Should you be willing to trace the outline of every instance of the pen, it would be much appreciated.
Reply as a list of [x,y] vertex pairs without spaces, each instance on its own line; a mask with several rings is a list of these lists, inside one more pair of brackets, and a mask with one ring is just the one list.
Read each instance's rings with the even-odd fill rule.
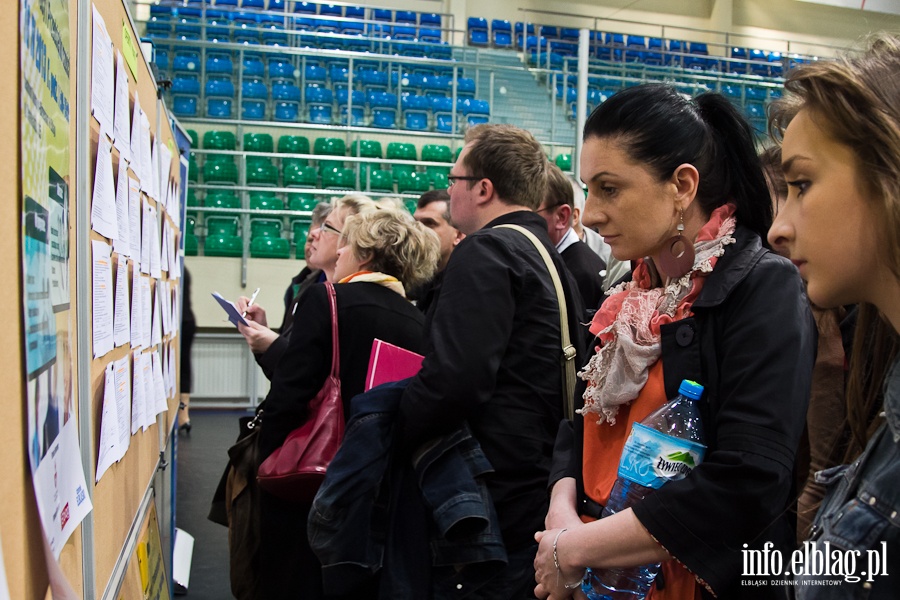
[[[247,309],[249,309],[253,304],[260,290],[259,286],[256,289],[251,296],[251,297],[247,305]],[[242,313],[242,317],[246,317],[247,312],[246,310]]]

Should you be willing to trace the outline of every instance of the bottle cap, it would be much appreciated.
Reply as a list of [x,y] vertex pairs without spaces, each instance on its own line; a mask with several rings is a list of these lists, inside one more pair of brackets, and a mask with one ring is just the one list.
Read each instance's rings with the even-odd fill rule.
[[678,393],[697,401],[703,393],[704,387],[698,383],[690,380],[684,379],[679,387]]

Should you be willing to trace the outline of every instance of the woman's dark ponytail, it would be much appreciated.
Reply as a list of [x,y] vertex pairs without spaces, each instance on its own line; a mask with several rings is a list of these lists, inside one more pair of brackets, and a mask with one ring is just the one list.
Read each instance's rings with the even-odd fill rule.
[[701,201],[714,194],[731,200],[736,206],[737,221],[759,234],[765,245],[768,230],[772,223],[773,211],[771,199],[755,146],[752,128],[736,107],[719,93],[705,93],[694,99],[701,118],[707,123],[712,139],[711,149],[716,154],[711,171],[705,177],[710,186],[708,190],[703,191],[704,177],[701,173]]
[[633,160],[646,165],[662,180],[668,179],[679,165],[687,163],[697,168],[700,178],[696,200],[707,215],[726,202],[735,202],[737,221],[760,235],[764,244],[772,218],[772,207],[761,166],[755,150],[753,130],[741,114],[725,97],[717,93],[706,93],[692,99],[681,94],[671,86],[664,84],[643,84],[620,91],[595,109],[585,124],[584,137],[618,138]]

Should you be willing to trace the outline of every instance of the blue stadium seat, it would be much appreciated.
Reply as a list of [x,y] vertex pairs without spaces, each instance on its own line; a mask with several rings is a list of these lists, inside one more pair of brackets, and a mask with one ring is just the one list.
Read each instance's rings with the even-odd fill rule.
[[163,48],[155,48],[154,57],[154,62],[159,70],[164,72],[168,70],[169,66],[169,54],[167,50]]
[[663,49],[664,47],[662,39],[657,37],[648,37],[648,50],[645,54],[644,61],[645,64],[656,65],[664,65]]
[[[261,10],[265,9],[265,0],[241,0],[241,7],[247,9],[247,8]],[[217,5],[221,3],[217,1]]]
[[[391,38],[400,41],[412,41],[416,40],[416,29],[412,26],[393,26],[391,29]],[[403,55],[403,46],[399,54]]]
[[198,110],[199,96],[195,94],[179,94],[177,95],[173,95],[172,106],[173,113],[177,116],[182,117],[194,117],[198,116]]
[[452,94],[452,84],[453,80],[451,76],[433,75],[435,76],[428,77],[422,89],[426,96],[446,96]]
[[174,56],[172,64],[172,68],[175,73],[182,72],[200,72],[200,53],[195,50],[180,48],[176,48],[174,52]]
[[341,124],[347,124],[347,117],[348,105],[352,105],[350,107],[351,113],[349,126],[364,126],[365,102],[365,94],[359,90],[354,90],[350,94],[345,86],[337,90],[335,95],[337,102]]
[[386,91],[389,83],[389,78],[386,72],[373,69],[359,69],[356,75],[359,81],[366,92],[375,91]]
[[268,69],[269,77],[273,79],[286,79],[295,77],[295,68],[289,56],[282,54],[270,54],[268,57]]
[[305,98],[308,114],[308,121],[313,123],[322,124],[332,124],[332,115],[333,93],[330,89],[307,85],[305,93]]
[[375,92],[369,95],[368,102],[371,110],[372,120],[372,126],[380,128],[396,128],[396,123],[398,98],[396,94],[385,92]]
[[235,91],[234,85],[229,77],[210,76],[207,80],[205,87],[205,94],[207,102],[207,117],[214,118],[223,118],[227,119],[232,118],[233,111],[232,110]]
[[316,3],[308,2],[294,2],[294,13],[309,14],[315,15],[318,11],[318,6]]
[[233,75],[233,63],[229,53],[211,52],[207,54],[206,65],[206,74],[220,74]]
[[441,29],[442,23],[441,16],[436,13],[421,13],[419,16],[419,22],[420,26],[424,27],[428,27],[437,29]]
[[626,38],[626,43],[625,60],[628,62],[643,62],[645,57],[646,45],[646,40],[643,36],[629,35]]
[[268,97],[268,87],[260,80],[244,80],[242,84],[242,118],[249,120],[261,120],[265,119],[266,109],[266,104]]
[[188,17],[181,17],[175,22],[174,29],[175,38],[186,41],[193,41],[200,40],[202,28],[200,19]]
[[[442,34],[440,29],[432,28],[420,28],[418,38],[418,40],[424,43],[429,43],[438,44],[442,43]],[[437,56],[432,55],[432,58],[439,58]]]
[[488,24],[486,18],[476,17],[469,17],[468,22],[468,41],[470,45],[479,46],[488,46]]
[[272,96],[274,107],[273,116],[274,120],[279,121],[293,122],[298,120],[299,114],[301,95],[300,88],[288,81],[279,80],[274,82],[272,86]]
[[563,40],[573,42],[578,42],[580,35],[579,29],[575,28],[561,28],[559,36]]
[[453,119],[453,107],[452,98],[443,96],[434,96],[431,98],[432,104],[432,110],[434,117],[434,129],[439,132],[444,133],[453,133],[455,130],[455,125]]
[[172,84],[171,91],[173,95],[184,94],[199,95],[200,91],[200,83],[198,74],[186,73],[175,74],[172,80]]
[[242,76],[245,78],[260,78],[265,76],[265,67],[261,57],[257,54],[245,53],[244,56],[242,66]]
[[313,64],[307,63],[304,70],[306,83],[308,84],[312,82],[325,84],[327,79],[327,70],[323,67]]
[[559,28],[555,26],[545,25],[539,25],[538,33],[539,35],[549,39],[551,38],[555,39],[559,38]]
[[345,6],[345,17],[355,19],[365,19],[365,7],[361,6]]
[[430,97],[411,94],[402,97],[401,102],[404,125],[406,129],[423,131],[428,129],[428,117],[432,103]]
[[[525,30],[525,24],[522,22],[516,22],[514,26],[514,32],[517,34],[522,34]],[[527,27],[527,35],[535,35],[535,26],[533,23],[529,23]]]
[[474,97],[476,90],[476,84],[473,78],[459,77],[457,80],[457,97]]
[[341,6],[330,4],[323,4],[319,6],[319,14],[324,16],[339,17],[343,17],[343,7]]
[[512,47],[512,28],[511,24],[508,20],[494,19],[491,23],[491,30],[493,46],[500,48],[508,48]]
[[462,112],[466,118],[466,122],[469,127],[482,123],[487,123],[489,119],[490,113],[489,103],[485,100],[477,99],[466,99],[463,101]]

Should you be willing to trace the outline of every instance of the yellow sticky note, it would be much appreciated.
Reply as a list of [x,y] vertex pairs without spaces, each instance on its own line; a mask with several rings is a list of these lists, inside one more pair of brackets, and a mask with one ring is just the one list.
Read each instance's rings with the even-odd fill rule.
[[129,67],[135,82],[138,78],[137,57],[138,57],[139,47],[132,35],[131,29],[127,21],[123,21],[122,49],[125,61]]

